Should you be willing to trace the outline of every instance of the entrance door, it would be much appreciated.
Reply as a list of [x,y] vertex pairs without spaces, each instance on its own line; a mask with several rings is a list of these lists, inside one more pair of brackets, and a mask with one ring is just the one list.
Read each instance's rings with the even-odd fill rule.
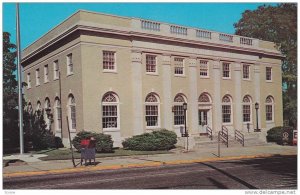
[[202,133],[206,133],[206,128],[208,124],[208,114],[209,110],[207,110],[199,109],[198,112],[198,117],[199,121],[198,119],[199,122],[198,122],[200,134]]

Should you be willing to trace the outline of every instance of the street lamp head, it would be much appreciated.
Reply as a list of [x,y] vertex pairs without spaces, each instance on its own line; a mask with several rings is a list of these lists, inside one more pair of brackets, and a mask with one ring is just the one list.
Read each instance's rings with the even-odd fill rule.
[[255,105],[255,109],[259,109],[259,103],[256,102]]
[[183,109],[186,110],[187,110],[187,103],[183,103]]

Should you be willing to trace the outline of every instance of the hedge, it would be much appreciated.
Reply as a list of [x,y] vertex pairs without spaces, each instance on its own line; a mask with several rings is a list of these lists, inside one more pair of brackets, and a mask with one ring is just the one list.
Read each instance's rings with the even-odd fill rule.
[[284,143],[282,141],[282,135],[284,131],[287,131],[289,134],[289,138],[288,142],[291,143],[292,141],[292,137],[293,137],[292,133],[292,129],[291,127],[287,127],[277,126],[278,127],[274,127],[267,131],[267,142],[277,142],[275,143],[280,144]]
[[177,143],[177,136],[175,132],[169,131],[165,129],[161,129],[161,130],[154,131],[150,133],[146,133],[139,135],[134,136],[123,141],[122,144],[124,149],[134,150],[145,151],[166,150],[170,149],[175,148],[175,144]]
[[77,134],[72,141],[73,146],[80,152],[81,146],[80,147],[81,140],[86,139],[90,137],[94,137],[96,140],[96,152],[102,152],[104,153],[113,152],[113,142],[111,136],[112,135],[108,135],[101,133],[97,133],[86,131],[82,131],[78,133]]

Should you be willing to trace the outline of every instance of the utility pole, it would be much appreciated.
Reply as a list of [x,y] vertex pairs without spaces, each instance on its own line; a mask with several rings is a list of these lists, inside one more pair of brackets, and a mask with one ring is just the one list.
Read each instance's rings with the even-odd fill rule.
[[17,44],[17,57],[18,75],[18,103],[19,121],[20,140],[20,154],[21,156],[24,152],[24,137],[23,130],[23,114],[22,95],[22,84],[21,59],[21,53],[20,34],[20,28],[19,9],[19,3],[16,3],[16,31],[17,38],[16,36]]

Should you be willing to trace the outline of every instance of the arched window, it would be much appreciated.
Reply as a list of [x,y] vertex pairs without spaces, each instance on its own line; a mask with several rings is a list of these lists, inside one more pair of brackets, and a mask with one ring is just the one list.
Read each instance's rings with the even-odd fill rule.
[[61,103],[59,98],[57,96],[55,99],[55,124],[56,130],[61,130]]
[[208,94],[206,93],[202,93],[199,97],[198,102],[201,104],[210,104],[211,102],[211,100]]
[[37,101],[36,111],[41,109],[41,102],[39,101]]
[[225,95],[222,100],[222,122],[225,123],[231,123],[232,121],[232,101],[230,96],[229,95]]
[[145,113],[146,125],[148,127],[159,127],[159,118],[160,120],[159,113],[159,97],[155,94],[153,93],[151,93],[147,95],[145,102],[145,109],[146,115]]
[[31,102],[29,102],[27,106],[27,112],[30,114],[32,114],[33,110]]
[[244,95],[243,102],[243,122],[250,122],[252,121],[252,117],[251,110],[252,112],[251,103],[251,97],[247,95],[245,97]]
[[184,125],[184,114],[183,103],[187,103],[185,96],[182,94],[177,94],[174,99],[174,104],[173,108],[174,116],[174,125]]
[[266,109],[266,121],[273,121],[274,117],[274,98],[272,96],[268,96],[266,99],[265,103]]
[[51,109],[50,100],[48,97],[46,99],[45,97],[44,107],[44,111],[45,119],[48,118],[46,112],[47,109]]
[[69,117],[69,123],[70,129],[77,131],[76,130],[76,104],[74,96],[71,93],[68,98],[68,105],[69,109],[68,113]]
[[111,92],[109,92],[105,94],[102,99],[102,128],[105,129],[115,129],[119,127],[119,101],[118,97],[115,93]]

